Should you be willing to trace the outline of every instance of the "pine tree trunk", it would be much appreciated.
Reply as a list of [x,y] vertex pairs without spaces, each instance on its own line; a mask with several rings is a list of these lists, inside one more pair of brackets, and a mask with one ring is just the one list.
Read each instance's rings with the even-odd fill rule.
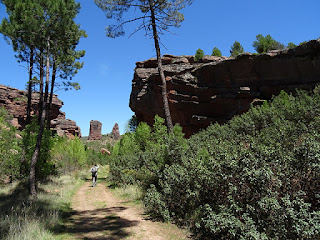
[[49,101],[48,105],[47,114],[47,118],[46,116],[47,122],[47,128],[49,131],[50,127],[51,112],[52,106],[53,94],[55,81],[56,75],[56,61],[54,57],[53,58],[53,63],[52,72],[51,85]]
[[40,123],[41,120],[40,120],[42,113],[43,97],[43,85],[44,71],[43,66],[44,68],[43,63],[43,49],[41,49],[40,52],[40,79],[39,96],[39,111],[38,122]]
[[33,52],[33,48],[30,48],[30,60],[29,75],[28,92],[28,100],[27,111],[27,115],[26,124],[30,124],[31,120],[31,116],[32,94],[32,84],[33,66],[34,56]]
[[154,0],[149,0],[149,4],[151,13],[151,18],[153,33],[153,35],[155,46],[157,57],[157,61],[158,69],[162,84],[162,96],[164,108],[164,111],[168,130],[169,133],[173,129],[173,125],[169,106],[167,94],[166,80],[162,66],[162,61],[160,49],[159,40],[156,24],[154,8]]
[[36,181],[36,165],[38,161],[40,153],[41,147],[42,138],[45,126],[46,109],[48,97],[49,82],[50,70],[50,43],[48,38],[47,42],[47,46],[46,67],[46,78],[45,91],[44,98],[42,102],[41,113],[39,125],[39,130],[36,144],[34,152],[31,160],[30,167],[29,181],[30,189],[30,195],[34,198],[38,197],[37,196]]

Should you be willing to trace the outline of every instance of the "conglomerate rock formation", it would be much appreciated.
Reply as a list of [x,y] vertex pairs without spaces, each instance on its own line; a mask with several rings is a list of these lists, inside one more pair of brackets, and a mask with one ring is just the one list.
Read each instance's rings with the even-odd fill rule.
[[[277,95],[282,90],[292,92],[296,89],[311,89],[320,82],[320,40],[314,40],[293,49],[278,51],[273,51],[260,55],[254,55],[246,53],[234,58],[206,56],[199,62],[195,62],[194,56],[182,56],[164,55],[162,59],[166,78],[169,103],[173,122],[181,125],[187,137],[206,127],[212,122],[224,123],[235,115],[240,114],[247,111],[252,103],[271,99],[273,95]],[[130,107],[136,114],[138,121],[143,121],[152,126],[155,114],[164,117],[161,89],[161,82],[157,67],[157,59],[150,59],[142,62],[137,62],[133,81],[130,99]]]
[[[11,124],[20,130],[24,129],[26,124],[27,95],[27,91],[20,90],[2,85],[0,85],[0,106],[4,106],[13,117]],[[59,110],[63,106],[63,102],[56,96],[58,95],[53,95],[51,115],[51,129],[57,132],[61,136],[77,136],[81,137],[81,131],[74,121],[65,118],[65,113]],[[32,93],[32,98],[31,115],[34,116],[39,113],[39,92]]]

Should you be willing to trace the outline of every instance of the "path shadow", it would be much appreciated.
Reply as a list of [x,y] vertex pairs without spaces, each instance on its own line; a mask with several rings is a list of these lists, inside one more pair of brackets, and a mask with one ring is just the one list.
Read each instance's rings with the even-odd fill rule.
[[[55,233],[61,234],[65,233],[72,234],[76,234],[80,235],[83,234],[87,235],[80,239],[93,240],[104,240],[102,239],[115,240],[124,239],[130,235],[126,228],[138,225],[140,221],[134,221],[123,218],[116,215],[117,213],[122,211],[126,209],[126,207],[112,207],[108,208],[102,208],[93,210],[79,211],[73,211],[64,224],[52,229]],[[101,237],[101,232],[103,234]]]

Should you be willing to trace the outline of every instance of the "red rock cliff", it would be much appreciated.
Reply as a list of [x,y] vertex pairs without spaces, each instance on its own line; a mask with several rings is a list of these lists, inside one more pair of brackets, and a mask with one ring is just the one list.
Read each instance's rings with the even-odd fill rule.
[[[173,122],[181,125],[187,137],[206,127],[212,122],[224,123],[237,114],[241,114],[249,109],[251,102],[271,99],[272,95],[277,95],[282,90],[292,92],[297,88],[310,89],[320,82],[320,40],[314,40],[293,49],[278,51],[273,51],[261,55],[243,54],[235,58],[205,56],[200,63],[194,63],[194,56],[181,56],[163,55],[164,70],[167,82],[167,88],[170,108]],[[151,125],[156,114],[164,118],[161,94],[161,83],[157,68],[156,59],[150,59],[142,62],[137,62],[133,81],[130,99],[130,107],[135,113],[139,121],[144,121]]]
[[[11,121],[12,125],[16,127],[20,130],[24,129],[26,122],[27,95],[27,92],[13,88],[2,85],[0,85],[0,107],[4,106],[13,117],[13,120]],[[81,137],[81,131],[79,127],[74,123],[76,122],[66,119],[65,118],[65,113],[59,110],[63,106],[63,102],[56,96],[58,95],[53,95],[51,117],[51,128],[59,134],[57,135],[77,136]],[[32,108],[31,115],[34,116],[38,114],[39,93],[32,93]]]

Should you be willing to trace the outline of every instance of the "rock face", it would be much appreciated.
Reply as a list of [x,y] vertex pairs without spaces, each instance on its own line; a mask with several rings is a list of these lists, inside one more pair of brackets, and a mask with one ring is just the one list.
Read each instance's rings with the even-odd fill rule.
[[80,127],[77,126],[75,121],[68,119],[54,119],[49,123],[51,123],[51,127],[53,131],[57,133],[57,135],[62,136],[66,136],[70,139],[72,139],[77,136],[77,137],[81,138],[81,132]]
[[111,133],[115,140],[121,139],[120,138],[120,136],[119,127],[117,123],[116,122],[112,130],[112,133]]
[[91,120],[90,123],[90,130],[88,140],[101,140],[102,136],[101,131],[102,123],[96,120]]
[[[27,92],[13,88],[2,85],[0,85],[0,106],[4,106],[13,117],[11,124],[20,130],[24,130],[26,123],[27,95]],[[72,135],[81,137],[81,133],[80,128],[76,125],[74,121],[65,119],[65,113],[59,110],[63,106],[63,102],[59,99],[58,99],[57,95],[53,95],[51,115],[51,129],[57,132],[59,136],[65,135],[70,136]],[[38,106],[39,100],[39,93],[32,93],[32,100],[31,115],[34,116],[38,114],[39,110]],[[73,122],[66,128],[66,122]],[[62,133],[62,129],[67,130]]]
[[[235,115],[240,114],[248,110],[252,102],[258,102],[271,99],[273,95],[277,95],[282,90],[292,92],[296,89],[312,89],[320,80],[320,40],[314,40],[290,50],[272,51],[261,55],[243,54],[235,58],[205,56],[200,63],[195,63],[193,56],[183,56],[163,55],[163,66],[166,78],[169,103],[173,122],[181,125],[187,137],[205,128],[212,122],[224,123]],[[164,118],[160,77],[158,73],[156,59],[151,59],[141,62],[137,62],[133,81],[130,99],[130,107],[135,113],[139,121],[144,121],[151,125],[156,114]]]

